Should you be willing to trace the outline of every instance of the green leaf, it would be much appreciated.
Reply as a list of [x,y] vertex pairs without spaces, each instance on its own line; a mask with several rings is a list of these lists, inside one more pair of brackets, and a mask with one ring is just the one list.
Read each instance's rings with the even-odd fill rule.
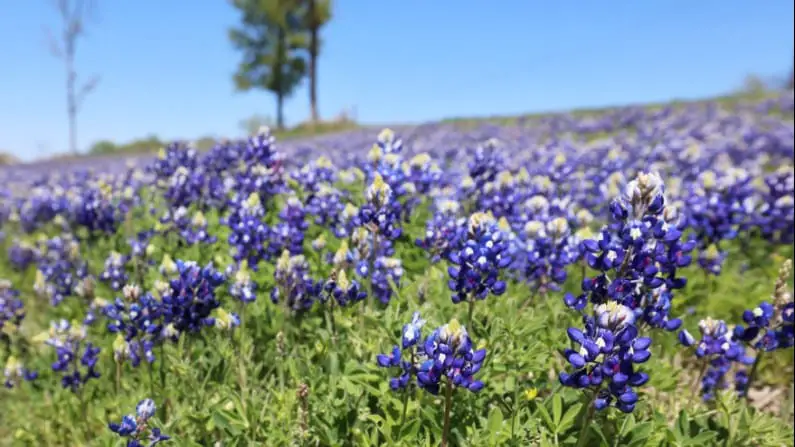
[[490,411],[488,418],[488,430],[492,439],[494,439],[494,436],[500,432],[502,428],[503,416],[502,412],[498,406],[493,406]]
[[583,405],[582,403],[576,403],[570,407],[563,416],[558,424],[557,428],[558,432],[564,432],[573,425]]
[[221,409],[215,409],[212,415],[212,419],[216,426],[229,432],[231,435],[236,436],[241,433],[240,426],[242,424],[237,417],[237,416],[228,411]]
[[[591,432],[597,435],[602,441],[601,445],[609,446],[610,444],[607,439],[607,438],[603,432],[601,427],[597,424],[591,423],[589,428],[589,432]],[[588,444],[589,446],[594,444]]]
[[711,440],[717,436],[717,433],[713,431],[703,431],[699,433],[699,434],[688,440],[688,445],[697,446],[702,446],[706,445],[707,441]]
[[537,407],[538,412],[540,413],[545,422],[547,426],[550,430],[553,430],[555,425],[548,411],[544,405],[540,403]]
[[628,434],[629,439],[633,445],[637,445],[645,441],[649,436],[653,428],[654,424],[650,422],[644,422],[635,426]]
[[687,414],[685,410],[681,410],[678,417],[677,421],[676,426],[678,433],[686,437],[689,435],[689,419]]
[[400,433],[400,437],[403,439],[410,439],[408,440],[416,439],[422,426],[422,422],[420,418],[415,418],[408,421],[405,426],[401,428]]
[[552,401],[552,415],[554,423],[554,429],[557,434],[558,431],[558,427],[560,423],[562,415],[562,398],[560,394],[554,394]]

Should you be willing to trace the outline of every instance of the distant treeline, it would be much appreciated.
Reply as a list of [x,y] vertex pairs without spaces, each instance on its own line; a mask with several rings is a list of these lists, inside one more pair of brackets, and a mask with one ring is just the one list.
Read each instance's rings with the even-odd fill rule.
[[[95,143],[90,147],[88,153],[92,155],[117,154],[138,154],[142,153],[155,152],[166,146],[169,142],[161,139],[156,136],[152,135],[141,139],[136,139],[126,143],[117,143],[107,140],[102,140]],[[216,143],[217,139],[212,137],[205,137],[194,141],[195,146],[199,150],[209,150]]]

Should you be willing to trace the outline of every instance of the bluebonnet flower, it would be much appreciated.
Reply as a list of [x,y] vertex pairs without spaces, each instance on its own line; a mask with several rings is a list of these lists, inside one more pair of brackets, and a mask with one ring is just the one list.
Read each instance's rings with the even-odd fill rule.
[[[421,358],[422,346],[422,337],[421,328],[425,324],[425,320],[421,319],[419,312],[414,312],[411,321],[403,326],[402,333],[402,348],[396,345],[394,346],[389,354],[379,354],[376,358],[376,362],[379,367],[388,368],[399,368],[399,376],[389,378],[390,388],[394,390],[398,390],[407,388],[412,378],[416,376]],[[404,351],[407,352],[409,358],[403,361],[402,357]]]
[[245,197],[255,193],[265,202],[276,194],[282,191],[284,187],[283,156],[275,151],[275,139],[268,128],[262,128],[257,134],[247,139],[241,151],[239,160],[240,168],[236,178],[236,189]]
[[138,258],[145,258],[151,255],[153,248],[150,244],[154,232],[150,230],[138,232],[135,236],[129,239],[128,242],[131,251],[130,256]]
[[737,235],[740,227],[747,224],[748,213],[743,204],[751,194],[750,176],[742,170],[730,169],[725,172],[717,172],[709,170],[700,173],[698,182],[694,185],[686,202],[689,227],[695,230],[700,250],[713,250],[703,257],[699,256],[699,264],[709,273],[715,275],[720,273],[725,253],[716,254],[721,242],[734,239]]
[[373,233],[374,237],[382,236],[388,240],[393,240],[397,238],[402,234],[402,230],[399,224],[399,203],[394,200],[393,191],[389,184],[385,182],[380,173],[376,173],[372,182],[366,191],[366,202],[359,210],[357,224],[369,229]]
[[305,311],[312,307],[316,298],[320,295],[323,285],[320,281],[315,281],[309,274],[309,267],[303,255],[291,256],[288,251],[284,251],[277,261],[274,276],[276,285],[271,291],[271,301],[276,304],[282,302],[289,309],[293,311]]
[[412,375],[416,374],[416,367],[413,363],[402,359],[402,352],[399,347],[394,345],[390,354],[378,354],[376,360],[378,366],[385,368],[400,368],[400,372],[399,376],[390,378],[390,388],[394,390],[404,389],[409,385]]
[[[695,346],[694,355],[702,361],[701,391],[702,397],[705,401],[711,399],[716,391],[720,389],[725,389],[729,387],[727,376],[735,363],[741,366],[751,365],[755,360],[746,355],[745,348],[736,338],[733,332],[723,321],[707,318],[700,321],[699,326],[701,334],[701,339],[697,340],[685,330],[680,331],[679,340],[685,346]],[[744,372],[740,376],[740,384],[735,383],[735,388],[741,396],[746,391],[740,386],[748,381],[743,369],[739,370]]]
[[34,370],[26,368],[14,355],[11,355],[7,358],[4,370],[4,386],[7,388],[12,388],[19,385],[23,381],[32,381],[38,379],[38,373]]
[[340,307],[345,307],[351,304],[364,300],[367,296],[367,294],[356,280],[349,280],[344,269],[332,275],[331,278],[326,282],[323,288],[325,293],[319,296],[324,302],[329,296],[333,298]]
[[38,256],[36,248],[31,244],[24,241],[14,241],[8,249],[8,259],[14,269],[20,271],[24,271],[29,266],[35,262]]
[[648,374],[638,371],[636,365],[646,362],[650,356],[649,347],[652,339],[639,336],[633,309],[613,301],[596,305],[593,314],[583,316],[584,331],[573,327],[568,329],[568,337],[577,349],[566,349],[563,353],[570,365],[574,368],[573,372],[560,372],[559,378],[562,385],[575,388],[589,388],[594,390],[595,394],[593,405],[599,411],[611,405],[626,413],[633,412],[638,398],[634,388],[644,385],[649,379]]
[[147,169],[150,173],[154,174],[156,180],[162,184],[175,174],[181,166],[190,171],[195,169],[199,166],[199,161],[196,150],[183,142],[176,141],[170,144],[167,147],[160,150],[156,159]]
[[[234,259],[239,262],[245,260],[249,269],[257,271],[259,262],[268,257],[267,246],[269,230],[262,220],[265,214],[264,208],[257,193],[253,193],[248,196],[239,196],[232,204],[230,214],[221,222],[230,228],[231,232],[228,238],[228,243],[232,247]],[[240,197],[246,197],[243,201]]]
[[105,260],[103,272],[100,274],[99,279],[107,284],[115,291],[119,291],[125,285],[129,278],[125,270],[126,265],[128,261],[128,257],[117,252],[111,252]]
[[436,210],[433,216],[426,224],[426,230],[423,238],[417,238],[415,244],[429,253],[431,263],[436,263],[443,259],[447,259],[452,251],[457,248],[466,235],[467,231],[466,224],[466,219],[457,217],[457,213],[460,207],[458,203],[449,199],[443,199],[436,202]]
[[[393,293],[392,284],[399,288],[404,272],[401,260],[396,258],[382,256],[377,258],[373,268],[371,279],[372,291],[374,297],[384,304],[389,303]],[[361,272],[362,266],[360,263],[359,269]]]
[[151,420],[157,410],[154,401],[147,398],[139,402],[136,407],[136,415],[131,414],[123,416],[120,422],[112,422],[108,424],[109,429],[123,438],[127,438],[126,447],[143,447],[144,445],[151,447],[161,442],[169,440],[169,436],[162,433],[160,428],[156,427],[151,427]]
[[193,245],[198,243],[205,244],[212,244],[216,242],[216,237],[207,232],[208,222],[203,213],[199,211],[194,214],[192,218],[188,219],[186,218],[180,222],[176,222],[180,234],[185,242],[189,245]]
[[11,282],[4,279],[0,279],[0,334],[12,334],[16,332],[25,316],[25,311],[23,302],[19,297],[19,291],[13,288]]
[[591,267],[602,272],[595,277],[583,279],[583,294],[576,298],[567,294],[564,298],[566,305],[582,310],[588,297],[592,303],[599,304],[614,300],[633,310],[636,318],[653,327],[672,331],[681,326],[681,319],[669,317],[672,291],[686,285],[685,279],[676,276],[677,270],[691,261],[686,252],[692,249],[692,244],[680,242],[681,234],[675,212],[666,210],[664,188],[660,175],[640,173],[636,179],[628,183],[624,195],[612,202],[610,208],[614,223],[602,230],[597,240],[589,239],[582,242],[584,248],[587,252],[585,259]]
[[488,182],[494,181],[498,173],[504,170],[505,163],[504,158],[497,149],[498,142],[493,139],[487,141],[482,145],[476,148],[468,165],[469,169],[468,175],[474,182],[477,189],[479,190]]
[[248,269],[247,262],[244,260],[237,264],[232,264],[227,268],[226,275],[230,280],[229,285],[229,291],[230,295],[244,303],[249,303],[256,300],[257,283],[252,279]]
[[485,213],[474,213],[469,220],[467,238],[461,242],[456,249],[450,252],[449,259],[453,265],[448,268],[450,279],[448,283],[449,288],[452,292],[452,302],[457,303],[462,301],[483,300],[490,294],[499,295],[504,294],[506,287],[505,282],[499,279],[500,271],[511,263],[511,258],[504,253],[507,246],[492,216]]
[[525,245],[526,258],[524,267],[526,279],[532,283],[534,290],[544,295],[549,290],[560,290],[560,284],[564,283],[567,277],[566,267],[578,260],[579,254],[568,221],[563,217],[557,217],[544,223],[536,220],[528,222],[525,227],[526,238]]
[[706,272],[713,275],[718,275],[721,273],[723,264],[727,256],[727,252],[719,250],[716,244],[711,244],[699,252],[697,260],[699,266]]
[[764,178],[766,189],[762,195],[762,203],[756,214],[756,224],[761,230],[763,237],[773,242],[782,243],[792,243],[795,236],[795,173],[790,161],[789,165],[782,166],[775,172],[768,175]]
[[86,263],[79,258],[80,244],[69,234],[44,240],[39,249],[41,255],[37,261],[38,265],[34,287],[34,291],[41,296],[49,299],[52,305],[58,305],[66,298],[74,294],[76,286],[80,280],[88,275]]
[[322,188],[334,183],[336,179],[335,167],[328,158],[321,156],[316,159],[312,162],[304,165],[298,170],[294,171],[290,174],[291,178],[298,183],[302,191],[309,193],[310,197],[316,195]]
[[72,325],[64,320],[51,323],[51,330],[40,337],[44,343],[54,348],[56,352],[56,360],[52,365],[52,370],[61,374],[61,382],[63,387],[76,392],[91,379],[100,378],[100,373],[96,370],[100,348],[89,342],[85,342],[86,332],[85,326]]
[[22,230],[27,233],[31,233],[42,226],[54,221],[56,217],[61,215],[69,210],[69,202],[63,192],[59,192],[50,185],[44,184],[34,184],[30,194],[23,198],[18,199],[16,216],[14,216],[19,223]]
[[464,388],[477,393],[484,387],[484,383],[473,378],[481,368],[486,355],[486,349],[474,350],[470,339],[465,327],[461,325],[455,320],[434,330],[424,341],[422,348],[421,355],[425,360],[420,364],[417,374],[417,381],[419,386],[432,394],[438,394],[442,381],[446,381],[448,387]]
[[163,321],[165,325],[171,324],[178,333],[197,332],[204,326],[210,326],[214,324],[214,320],[210,316],[212,311],[221,305],[216,295],[216,289],[223,284],[226,279],[223,274],[215,270],[211,264],[201,268],[195,262],[178,260],[176,264],[180,276],[169,281],[169,287],[162,296],[162,307]]
[[111,185],[101,184],[96,187],[85,188],[80,191],[71,206],[71,217],[72,221],[76,227],[82,227],[88,230],[90,235],[101,234],[114,234],[116,231],[121,220],[121,216],[117,205],[112,202],[112,189]]
[[273,258],[281,254],[283,250],[287,250],[293,255],[298,255],[303,253],[303,245],[305,233],[309,226],[306,220],[306,213],[304,205],[296,196],[290,196],[287,200],[285,205],[279,214],[280,222],[271,228],[269,235],[269,241],[268,252],[270,257]]
[[119,362],[129,359],[133,367],[137,367],[143,357],[150,364],[155,361],[154,346],[161,341],[160,336],[162,329],[162,304],[149,293],[142,294],[137,286],[127,285],[124,289],[124,299],[118,298],[111,304],[106,305],[103,309],[104,316],[108,319],[107,328],[109,332],[119,334],[114,344],[114,359]]
[[427,195],[437,185],[442,182],[443,177],[443,173],[437,164],[435,163],[430,155],[426,153],[415,154],[408,162],[403,164],[402,168],[404,172],[405,180],[412,185],[414,192],[413,197],[419,201],[419,195]]
[[421,318],[419,312],[415,312],[412,316],[412,320],[404,325],[402,331],[402,348],[407,349],[417,344],[421,339],[421,330],[425,323],[425,320]]
[[772,297],[773,304],[764,301],[754,309],[745,311],[742,316],[745,326],[738,325],[734,329],[734,335],[754,348],[759,351],[772,351],[792,347],[794,343],[795,333],[792,328],[795,321],[795,303],[788,289],[787,281],[792,271],[792,261],[787,259],[780,269]]
[[191,168],[184,166],[178,166],[165,183],[166,189],[163,196],[173,208],[187,208],[194,204],[201,206],[200,202],[205,195],[206,179],[205,174],[199,164],[197,167]]
[[515,179],[510,171],[502,171],[498,173],[493,181],[488,181],[483,184],[478,196],[478,209],[485,210],[489,210],[496,218],[511,217],[515,216],[517,204],[521,203],[523,195],[523,190],[519,188]]
[[324,234],[321,234],[311,242],[311,246],[313,250],[320,252],[326,248],[327,242],[326,238]]
[[228,312],[222,308],[218,308],[215,313],[214,320],[215,327],[219,329],[228,331],[240,326],[241,321],[239,315],[234,312]]
[[342,202],[342,193],[338,190],[327,184],[319,184],[317,189],[311,197],[307,198],[305,208],[308,215],[313,217],[314,224],[332,229],[337,237],[343,237],[347,235],[345,227],[339,228],[340,224],[340,214],[345,207]]

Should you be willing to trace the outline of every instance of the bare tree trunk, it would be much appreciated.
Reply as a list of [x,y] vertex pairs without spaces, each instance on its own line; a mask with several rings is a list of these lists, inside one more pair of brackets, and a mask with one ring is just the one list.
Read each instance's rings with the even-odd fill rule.
[[281,92],[277,92],[277,129],[282,130],[284,129],[283,104],[284,96]]
[[310,28],[309,61],[310,96],[311,118],[313,124],[318,123],[319,119],[317,104],[317,71],[318,49],[318,30],[316,4],[316,0],[310,0],[309,5],[309,14],[311,22]]
[[276,77],[277,115],[277,121],[276,125],[278,130],[283,130],[284,128],[283,106],[285,89],[284,86],[284,78],[283,74],[284,60],[286,56],[286,35],[284,29],[280,27],[278,32],[277,53],[276,57],[278,58]]
[[84,25],[93,9],[93,0],[55,0],[54,4],[61,17],[63,28],[60,39],[56,39],[54,33],[50,32],[48,34],[51,53],[64,62],[66,71],[66,93],[69,139],[69,152],[75,155],[78,151],[77,122],[77,116],[81,105],[86,96],[93,91],[99,80],[96,76],[79,86],[77,82],[77,75],[74,64],[77,40],[84,34]]
[[66,91],[67,93],[67,107],[69,135],[69,152],[74,155],[78,153],[77,144],[77,103],[75,87],[76,79],[76,74],[74,68],[74,47],[73,42],[67,40],[66,45],[65,58],[67,77]]

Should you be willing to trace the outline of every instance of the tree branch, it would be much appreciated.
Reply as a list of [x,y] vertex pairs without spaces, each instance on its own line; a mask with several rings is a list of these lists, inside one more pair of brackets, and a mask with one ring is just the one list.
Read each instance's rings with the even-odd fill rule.
[[76,106],[79,110],[85,97],[95,89],[99,83],[100,79],[98,75],[94,75],[96,76],[91,77],[87,82],[82,85],[76,94],[75,99]]

